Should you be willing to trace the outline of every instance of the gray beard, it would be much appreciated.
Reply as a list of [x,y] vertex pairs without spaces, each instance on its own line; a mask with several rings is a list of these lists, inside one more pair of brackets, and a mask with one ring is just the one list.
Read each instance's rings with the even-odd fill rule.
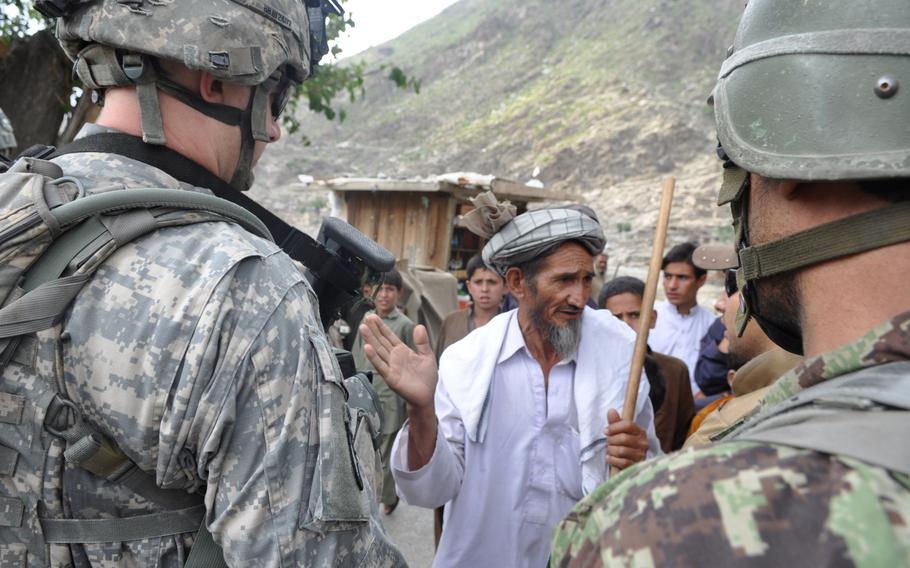
[[542,311],[537,309],[532,309],[530,314],[532,319],[532,323],[558,355],[560,360],[565,359],[576,353],[580,341],[581,329],[581,318],[571,320],[564,326],[558,326],[545,321]]

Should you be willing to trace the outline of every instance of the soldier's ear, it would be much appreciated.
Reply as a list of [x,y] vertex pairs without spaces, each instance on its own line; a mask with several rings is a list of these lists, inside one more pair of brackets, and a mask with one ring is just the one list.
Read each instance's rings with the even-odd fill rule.
[[209,73],[204,71],[198,73],[198,88],[200,97],[206,102],[220,104],[224,104],[224,83]]

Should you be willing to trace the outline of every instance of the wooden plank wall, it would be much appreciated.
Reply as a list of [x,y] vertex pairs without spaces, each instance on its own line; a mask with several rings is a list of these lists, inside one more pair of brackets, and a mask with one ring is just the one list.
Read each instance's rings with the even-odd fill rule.
[[356,192],[345,192],[348,221],[362,232],[391,251],[398,259],[407,258],[411,265],[430,266],[446,270],[449,259],[452,229],[456,210],[456,199],[450,195],[442,193],[390,192]]

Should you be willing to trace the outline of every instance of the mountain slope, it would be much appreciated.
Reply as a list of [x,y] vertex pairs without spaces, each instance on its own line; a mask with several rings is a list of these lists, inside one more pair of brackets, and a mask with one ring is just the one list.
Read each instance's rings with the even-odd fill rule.
[[302,148],[290,134],[264,162],[270,187],[290,183],[299,172],[321,177],[343,174],[409,176],[468,170],[527,180],[538,167],[539,177],[549,188],[581,194],[600,214],[614,244],[628,243],[637,256],[653,225],[660,177],[669,173],[681,178],[673,224],[674,238],[710,238],[723,233],[724,213],[712,206],[720,166],[713,156],[713,116],[705,103],[742,9],[743,0],[461,0],[435,17],[363,56],[372,63],[394,62],[422,80],[420,95],[397,90],[381,77],[369,77],[366,99],[347,105],[348,117],[344,124],[331,123],[318,116],[305,117],[302,130],[313,144]]

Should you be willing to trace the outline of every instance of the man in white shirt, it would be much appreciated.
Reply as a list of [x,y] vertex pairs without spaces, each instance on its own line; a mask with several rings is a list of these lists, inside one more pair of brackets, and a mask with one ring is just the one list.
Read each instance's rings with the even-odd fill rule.
[[584,307],[591,289],[593,254],[603,249],[604,236],[592,212],[566,208],[531,211],[511,220],[513,212],[497,204],[481,215],[501,221],[480,234],[490,239],[483,251],[484,260],[504,277],[520,308],[500,315],[444,351],[438,373],[424,327],[415,328],[415,353],[372,316],[361,326],[371,360],[387,381],[408,403],[408,421],[397,438],[391,459],[397,490],[408,503],[433,508],[448,502],[446,522],[433,566],[544,566],[549,556],[552,529],[574,504],[607,478],[609,464],[622,469],[659,452],[646,380],[641,380],[634,422],[619,419],[634,341],[631,330],[607,312]]
[[649,335],[649,345],[653,351],[681,359],[687,364],[693,394],[699,396],[700,390],[694,379],[701,339],[716,318],[714,314],[697,304],[697,293],[706,281],[707,271],[696,266],[692,260],[693,251],[698,247],[695,243],[687,242],[673,247],[663,258],[662,269],[664,274],[663,285],[667,301],[657,303],[654,308],[658,313],[656,325]]

